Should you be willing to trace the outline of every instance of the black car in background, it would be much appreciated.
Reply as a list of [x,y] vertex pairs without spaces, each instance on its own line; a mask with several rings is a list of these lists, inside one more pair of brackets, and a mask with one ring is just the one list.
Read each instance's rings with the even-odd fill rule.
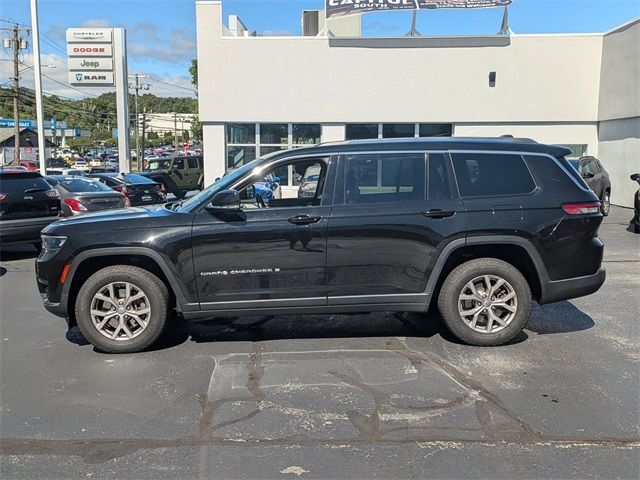
[[[191,198],[153,209],[138,208],[57,222],[43,230],[44,252],[37,258],[36,279],[46,309],[78,326],[86,339],[102,351],[123,353],[144,350],[158,339],[170,320],[250,315],[317,314],[387,311],[424,313],[436,304],[449,331],[467,344],[488,346],[505,344],[517,336],[528,322],[533,300],[543,304],[589,295],[599,289],[607,276],[602,264],[604,245],[597,234],[603,219],[599,200],[565,159],[571,149],[515,139],[422,139],[412,138],[335,143],[275,153],[245,164]],[[316,192],[302,198],[263,198],[256,194],[256,185],[275,172],[302,170],[318,164]]]
[[59,193],[38,173],[15,168],[0,168],[0,244],[5,245],[9,244],[32,243],[39,249],[40,245],[40,231],[45,227],[57,219],[60,211],[60,202]]
[[126,196],[113,190],[94,179],[76,176],[46,176],[46,181],[50,184],[58,191],[61,201],[61,212],[64,217],[71,217],[104,210],[130,207],[131,206]]
[[107,186],[127,196],[132,206],[151,205],[156,204],[165,203],[167,199],[163,189],[162,185],[144,176],[135,174],[129,174],[121,175],[110,173],[89,174],[90,177],[95,179]]
[[600,200],[601,204],[601,211],[604,216],[608,215],[610,210],[611,184],[608,173],[604,168],[599,160],[592,156],[586,156],[578,159],[571,159],[569,160],[572,165],[580,174],[583,179]]

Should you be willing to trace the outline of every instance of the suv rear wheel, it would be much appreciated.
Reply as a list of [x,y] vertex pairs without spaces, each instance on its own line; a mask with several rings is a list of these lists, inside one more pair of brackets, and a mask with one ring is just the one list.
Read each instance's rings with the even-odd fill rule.
[[153,344],[163,332],[167,320],[168,290],[162,281],[148,271],[137,267],[125,265],[117,265],[104,268],[93,274],[83,285],[78,294],[75,305],[76,321],[85,338],[100,350],[109,353],[131,353],[143,350]]
[[517,269],[508,263],[498,259],[482,258],[469,261],[455,268],[448,276],[442,286],[438,300],[438,306],[446,326],[458,339],[470,345],[487,346],[495,346],[509,342],[521,332],[529,318],[532,302],[531,292],[527,281]]

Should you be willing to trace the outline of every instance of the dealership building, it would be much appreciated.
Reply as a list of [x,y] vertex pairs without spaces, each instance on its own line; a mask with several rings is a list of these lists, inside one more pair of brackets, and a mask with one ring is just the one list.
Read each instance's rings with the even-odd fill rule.
[[223,18],[221,1],[196,1],[199,84],[199,117],[203,125],[206,182],[211,182],[228,168],[238,166],[266,153],[318,143],[351,139],[438,136],[503,136],[528,137],[540,142],[570,146],[575,156],[596,155],[611,175],[613,204],[631,206],[637,185],[631,182],[628,175],[640,171],[640,18],[603,33],[426,37],[361,37],[360,15],[324,20],[324,12],[303,12],[303,36],[258,36],[235,15]]

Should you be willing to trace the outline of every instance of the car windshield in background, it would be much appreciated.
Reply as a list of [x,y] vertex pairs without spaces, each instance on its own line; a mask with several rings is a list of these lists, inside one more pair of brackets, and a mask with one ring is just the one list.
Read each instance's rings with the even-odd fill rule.
[[148,165],[145,171],[151,171],[167,169],[170,167],[171,162],[170,158],[166,160],[157,160],[149,161]]
[[66,178],[62,179],[58,179],[62,187],[68,191],[75,193],[107,192],[113,192],[113,190],[107,186],[99,182],[98,181],[80,178]]
[[152,180],[146,177],[140,175],[132,174],[128,174],[121,178],[125,181],[124,182],[135,185],[141,185],[145,184],[152,185],[156,183]]

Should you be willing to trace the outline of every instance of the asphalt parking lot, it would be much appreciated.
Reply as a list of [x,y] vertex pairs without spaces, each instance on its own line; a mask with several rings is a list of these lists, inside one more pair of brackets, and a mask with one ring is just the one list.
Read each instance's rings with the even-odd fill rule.
[[607,283],[595,296],[535,308],[526,331],[513,344],[492,349],[462,346],[440,327],[438,315],[396,314],[254,317],[215,319],[195,324],[175,324],[156,349],[142,354],[114,356],[95,352],[76,329],[67,332],[64,322],[44,311],[34,280],[34,253],[28,248],[6,248],[0,255],[0,468],[3,478],[416,478],[639,478],[640,468],[640,237],[626,230],[632,211],[614,208],[600,231],[606,246]]

